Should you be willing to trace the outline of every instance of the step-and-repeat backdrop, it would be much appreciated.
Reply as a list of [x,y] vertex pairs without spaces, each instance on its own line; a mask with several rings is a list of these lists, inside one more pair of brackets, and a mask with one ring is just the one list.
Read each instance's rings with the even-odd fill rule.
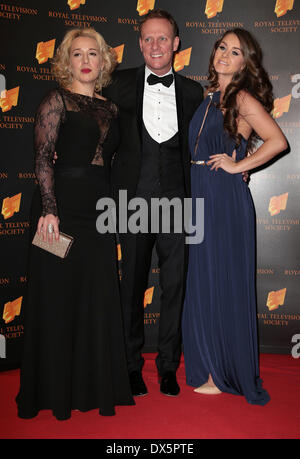
[[[300,142],[300,61],[299,57],[300,27],[300,9],[299,0],[135,0],[4,0],[0,4],[0,28],[1,46],[0,69],[0,133],[1,137],[0,176],[0,237],[1,251],[0,294],[0,370],[19,365],[24,332],[24,319],[23,298],[27,282],[27,261],[29,242],[29,208],[36,181],[34,173],[33,127],[36,108],[44,94],[55,85],[50,69],[50,61],[66,30],[72,27],[94,27],[116,51],[120,68],[127,68],[139,65],[143,62],[138,45],[138,19],[152,8],[161,8],[169,11],[179,23],[181,47],[174,61],[175,70],[201,84],[206,85],[208,62],[213,44],[226,30],[236,27],[248,29],[256,36],[264,51],[264,63],[274,87],[275,103],[273,115],[287,137],[291,152],[251,175],[250,185],[257,211],[257,289],[260,348],[262,352],[287,353],[298,348],[297,341],[300,337],[300,318],[299,289],[300,271],[299,258]],[[155,351],[160,312],[159,271],[155,253],[144,302],[146,342],[145,351]]]

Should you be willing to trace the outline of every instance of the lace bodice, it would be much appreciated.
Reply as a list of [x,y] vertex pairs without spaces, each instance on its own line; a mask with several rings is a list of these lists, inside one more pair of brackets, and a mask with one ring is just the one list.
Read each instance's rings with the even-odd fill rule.
[[38,108],[35,121],[34,136],[35,154],[35,172],[40,187],[42,200],[42,215],[52,214],[57,216],[57,207],[54,189],[54,153],[57,152],[58,158],[57,163],[77,165],[90,164],[98,166],[104,166],[103,147],[112,122],[118,117],[117,106],[110,101],[78,94],[59,88],[49,92],[43,100]]

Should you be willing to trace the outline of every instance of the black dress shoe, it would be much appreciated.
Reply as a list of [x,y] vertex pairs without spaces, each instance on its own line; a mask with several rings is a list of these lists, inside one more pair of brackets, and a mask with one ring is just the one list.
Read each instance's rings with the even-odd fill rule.
[[142,373],[138,371],[134,371],[129,374],[129,376],[131,391],[133,396],[142,396],[147,394],[148,392],[147,388],[142,377]]
[[177,382],[175,372],[168,371],[161,379],[160,386],[160,392],[164,394],[170,396],[176,396],[180,393],[180,388]]

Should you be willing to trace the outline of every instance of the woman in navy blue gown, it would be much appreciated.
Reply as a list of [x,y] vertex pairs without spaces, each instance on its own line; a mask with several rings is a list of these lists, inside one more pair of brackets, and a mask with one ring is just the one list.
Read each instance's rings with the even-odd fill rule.
[[[261,63],[262,55],[259,45],[249,32],[241,29],[235,29],[227,32],[215,45],[210,59],[209,76],[210,84],[207,91],[207,96],[196,112],[190,124],[191,171],[192,199],[204,198],[204,241],[200,244],[190,245],[186,295],[183,313],[183,339],[187,384],[196,387],[195,392],[206,394],[217,394],[225,392],[244,396],[249,403],[263,405],[271,399],[262,385],[259,374],[256,313],[255,274],[255,220],[254,207],[249,189],[241,174],[263,164],[288,147],[286,141],[280,129],[270,115],[273,101],[271,84]],[[254,153],[250,154],[256,138],[262,139],[262,144]]]

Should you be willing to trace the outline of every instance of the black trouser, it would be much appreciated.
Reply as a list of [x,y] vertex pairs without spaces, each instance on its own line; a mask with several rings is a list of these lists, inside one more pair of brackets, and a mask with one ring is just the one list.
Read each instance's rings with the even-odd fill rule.
[[[162,377],[168,371],[176,371],[180,361],[181,349],[181,318],[186,272],[186,248],[184,231],[177,233],[172,232],[174,225],[171,217],[171,233],[163,233],[161,230],[157,233],[120,234],[120,238],[122,250],[122,271],[121,294],[124,311],[124,320],[128,365],[129,373],[136,370],[141,371],[144,362],[141,353],[144,342],[144,308],[143,303],[145,290],[147,289],[149,272],[151,267],[152,252],[155,245],[160,272],[159,281],[161,290],[160,315],[158,343],[158,353],[156,362],[159,373]],[[180,197],[182,202],[183,192]],[[169,195],[169,199],[175,196]]]

